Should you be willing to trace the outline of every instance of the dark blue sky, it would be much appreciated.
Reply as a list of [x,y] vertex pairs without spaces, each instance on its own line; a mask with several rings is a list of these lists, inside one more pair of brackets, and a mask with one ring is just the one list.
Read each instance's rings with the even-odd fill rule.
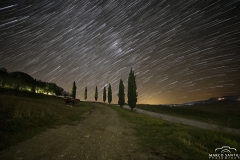
[[215,96],[232,95],[240,95],[240,17],[239,0],[191,0],[185,1],[167,0],[135,1],[111,0],[107,1],[93,0],[45,0],[39,1],[35,0],[9,0],[0,2],[0,67],[6,68],[10,71],[20,71],[28,73],[33,77],[44,81],[53,82],[67,90],[71,90],[73,80],[77,85],[77,97],[83,100],[84,88],[88,86],[88,100],[94,100],[94,92],[96,84],[99,89],[99,100],[102,100],[102,88],[107,84],[111,84],[113,91],[113,102],[116,104],[119,81],[121,77],[125,85],[125,91],[127,91],[127,80],[131,67],[135,70],[139,97],[138,103],[180,103],[210,98]]

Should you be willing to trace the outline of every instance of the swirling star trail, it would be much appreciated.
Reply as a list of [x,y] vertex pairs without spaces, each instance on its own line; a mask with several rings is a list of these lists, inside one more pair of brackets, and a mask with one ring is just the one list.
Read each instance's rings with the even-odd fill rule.
[[127,92],[127,79],[131,66],[136,74],[138,98],[138,103],[180,103],[210,98],[215,96],[234,95],[240,94],[240,17],[239,0],[210,0],[206,1],[194,0],[182,1],[166,0],[136,1],[108,0],[104,1],[98,0],[43,0],[39,1],[29,0],[8,0],[0,2],[0,66],[12,71],[21,71],[29,74],[33,77],[40,80],[54,83],[71,92],[72,83],[76,80],[77,90],[77,98],[83,99],[84,87],[88,86],[88,100],[94,100],[94,92],[96,84],[99,89],[99,97],[102,97],[102,88],[107,84],[111,84],[113,92],[113,102],[117,103],[117,95],[119,82],[122,77]]

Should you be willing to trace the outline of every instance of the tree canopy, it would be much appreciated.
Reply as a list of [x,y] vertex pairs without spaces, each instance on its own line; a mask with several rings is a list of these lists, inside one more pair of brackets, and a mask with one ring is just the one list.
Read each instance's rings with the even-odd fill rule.
[[72,90],[72,98],[76,99],[74,98],[76,98],[76,88],[77,88],[74,80]]
[[122,109],[122,105],[123,106],[125,102],[125,98],[124,87],[122,79],[120,79],[119,87],[118,98],[119,98],[118,103]]
[[95,101],[99,100],[98,99],[98,89],[96,85],[95,94]]
[[134,71],[132,71],[132,68],[129,74],[128,83],[128,103],[131,109],[133,110],[134,107],[135,109],[137,101],[137,97],[138,95],[136,90],[137,90],[136,82],[135,78]]
[[105,104],[106,98],[106,87],[104,87],[103,94],[103,100]]
[[108,92],[108,103],[110,104],[112,101],[112,92],[111,85],[109,83]]
[[53,83],[44,82],[40,80],[37,80],[32,77],[26,73],[17,71],[15,72],[8,72],[7,69],[3,68],[0,68],[0,87],[5,88],[14,89],[22,91],[27,91],[37,93],[41,93],[53,95],[63,95],[64,90],[60,87]]
[[84,98],[86,101],[87,97],[87,87],[85,87]]

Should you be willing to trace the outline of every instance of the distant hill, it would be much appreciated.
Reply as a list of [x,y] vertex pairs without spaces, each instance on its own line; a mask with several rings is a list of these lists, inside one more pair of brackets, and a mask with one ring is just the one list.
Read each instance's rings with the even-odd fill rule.
[[206,100],[202,100],[198,101],[189,102],[181,104],[158,104],[161,106],[165,106],[176,107],[188,105],[203,104],[212,104],[218,102],[238,102],[236,101],[240,102],[240,95],[233,95],[235,96],[230,96],[216,97],[212,97]]
[[210,104],[215,103],[221,101],[240,101],[240,95],[233,95],[235,96],[231,96],[215,97],[210,98],[207,100],[196,101],[184,103],[183,105],[187,105],[202,104]]

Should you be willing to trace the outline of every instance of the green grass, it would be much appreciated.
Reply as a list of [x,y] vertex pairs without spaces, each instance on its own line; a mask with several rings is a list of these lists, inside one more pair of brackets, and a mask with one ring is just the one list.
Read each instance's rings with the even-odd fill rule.
[[172,115],[181,117],[191,119],[197,120],[205,122],[219,125],[232,128],[240,129],[240,124],[239,126],[240,118],[240,102],[225,101],[221,101],[213,104],[207,104],[203,105],[201,104],[190,106],[173,107],[156,105],[145,105],[143,104],[137,105],[137,108],[150,111],[159,113]]
[[58,98],[53,96],[49,96],[40,94],[36,94],[28,92],[16,92],[9,94],[4,93],[0,94],[0,150],[5,149],[10,146],[25,140],[49,128],[55,127],[68,124],[68,125],[75,124],[72,122],[83,119],[81,115],[86,112],[91,111],[94,107],[90,103],[84,102],[79,103],[73,107],[67,106],[62,98]]
[[108,105],[113,109],[117,111],[121,116],[125,118],[130,122],[136,125],[136,134],[140,139],[140,143],[142,152],[147,152],[156,156],[159,156],[159,158],[163,157],[167,159],[190,159],[188,160],[197,159],[208,159],[210,154],[215,152],[215,148],[224,146],[228,146],[236,148],[239,154],[240,146],[240,136],[238,135],[228,133],[213,131],[201,129],[184,125],[168,122],[161,119],[155,118],[148,116],[129,111],[112,105]]

